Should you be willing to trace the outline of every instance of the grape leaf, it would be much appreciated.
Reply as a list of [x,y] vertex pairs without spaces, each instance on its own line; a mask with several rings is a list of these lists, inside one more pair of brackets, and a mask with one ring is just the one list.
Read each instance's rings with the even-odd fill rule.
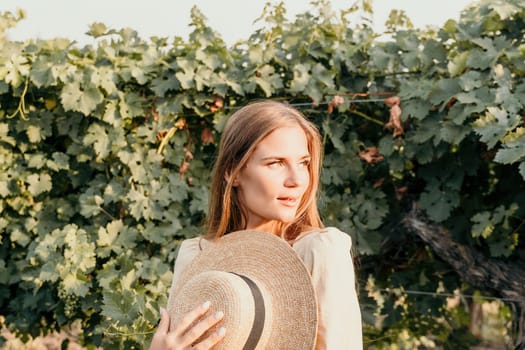
[[27,176],[26,181],[29,184],[28,189],[30,193],[34,196],[36,196],[44,192],[50,191],[52,187],[52,183],[51,178],[48,173],[41,173],[39,174],[32,174]]

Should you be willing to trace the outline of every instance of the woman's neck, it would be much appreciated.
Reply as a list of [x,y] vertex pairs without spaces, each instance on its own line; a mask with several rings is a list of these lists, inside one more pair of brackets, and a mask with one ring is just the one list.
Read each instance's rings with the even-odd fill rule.
[[283,222],[277,221],[270,221],[255,225],[247,225],[246,229],[248,230],[252,230],[270,233],[276,235],[280,237],[282,236],[284,232],[283,231],[285,226]]

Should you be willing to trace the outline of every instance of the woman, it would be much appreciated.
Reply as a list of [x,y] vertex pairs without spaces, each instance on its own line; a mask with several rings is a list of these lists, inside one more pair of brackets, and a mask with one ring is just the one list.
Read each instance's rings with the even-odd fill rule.
[[[349,236],[335,228],[324,228],[318,212],[317,199],[322,153],[321,139],[318,130],[297,110],[285,104],[272,101],[264,101],[250,104],[240,109],[230,117],[224,129],[213,173],[206,239],[196,238],[183,241],[175,266],[172,287],[176,285],[180,275],[206,244],[230,232],[246,229],[260,231],[276,235],[287,241],[302,259],[311,275],[318,302],[319,322],[317,332],[316,350],[362,349],[361,319],[355,286],[353,265],[350,253],[351,241]],[[202,305],[190,312],[182,321],[168,329],[169,319],[167,313],[163,311],[160,325],[154,337],[151,349],[185,349],[222,318],[222,313],[205,316],[208,305]],[[226,330],[220,329],[192,348],[209,349],[223,338]]]

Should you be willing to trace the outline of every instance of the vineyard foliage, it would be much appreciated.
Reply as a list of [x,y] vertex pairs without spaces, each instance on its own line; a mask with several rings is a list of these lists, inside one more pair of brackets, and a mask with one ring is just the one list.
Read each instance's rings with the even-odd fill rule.
[[[264,26],[229,48],[196,7],[191,11],[192,32],[188,40],[179,37],[142,39],[133,29],[111,29],[97,22],[88,29],[98,44],[81,47],[67,39],[10,41],[6,34],[24,15],[3,12],[0,19],[0,307],[7,328],[26,336],[59,329],[80,318],[84,332],[82,343],[110,348],[140,348],[149,341],[159,316],[159,307],[165,306],[177,247],[182,239],[199,234],[206,210],[210,169],[225,120],[234,109],[256,99],[271,98],[295,104],[321,129],[325,150],[320,207],[326,224],[339,227],[353,236],[367,344],[380,348],[409,341],[415,344],[465,344],[472,341],[467,328],[469,316],[446,308],[447,299],[403,294],[403,289],[434,293],[475,292],[411,233],[406,232],[399,222],[415,206],[431,221],[447,228],[455,240],[481,252],[491,259],[519,265],[524,252],[525,182],[525,39],[525,2],[519,0],[481,1],[464,10],[459,21],[449,20],[440,28],[415,29],[403,12],[392,12],[385,34],[372,31],[370,3],[365,0],[345,11],[334,12],[326,1],[313,1],[311,11],[287,20],[284,4],[268,5],[259,20]],[[498,296],[494,291],[480,290],[482,294]]]

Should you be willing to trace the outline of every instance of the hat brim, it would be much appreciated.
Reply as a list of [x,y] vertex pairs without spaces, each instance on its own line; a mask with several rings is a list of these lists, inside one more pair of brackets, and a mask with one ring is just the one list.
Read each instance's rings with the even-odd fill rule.
[[[189,309],[207,300],[198,300],[198,290],[191,293],[179,293],[187,282],[195,276],[207,271],[220,271],[231,272],[245,276],[262,284],[271,296],[272,304],[272,322],[267,348],[284,350],[313,349],[316,340],[317,328],[317,305],[316,298],[310,275],[302,261],[293,248],[284,240],[272,234],[249,230],[243,230],[230,233],[206,246],[182,274],[172,293],[173,300],[179,305],[189,304]],[[175,315],[174,307],[170,306],[169,310],[172,321],[183,315]],[[227,336],[235,337],[235,330],[227,329]]]

